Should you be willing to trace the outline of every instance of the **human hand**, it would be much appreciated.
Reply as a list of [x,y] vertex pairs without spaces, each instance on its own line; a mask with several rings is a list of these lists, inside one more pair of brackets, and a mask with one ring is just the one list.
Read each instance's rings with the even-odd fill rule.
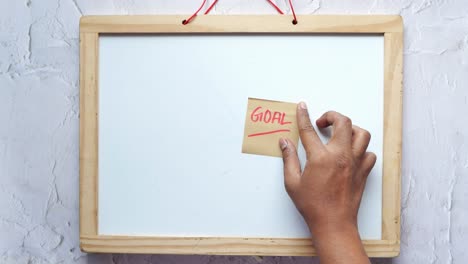
[[310,121],[309,115],[305,103],[299,103],[297,110],[297,119],[300,137],[307,155],[307,159],[304,170],[302,172],[295,145],[288,139],[280,139],[280,146],[282,150],[284,163],[284,178],[286,190],[307,223],[314,237],[320,237],[322,233],[327,236],[334,233],[352,233],[359,238],[357,231],[357,216],[360,203],[364,190],[367,178],[376,161],[376,155],[370,152],[366,152],[370,139],[370,133],[363,129],[353,125],[349,118],[334,111],[327,112],[315,122],[320,129],[332,126],[332,135],[327,145],[322,143]]

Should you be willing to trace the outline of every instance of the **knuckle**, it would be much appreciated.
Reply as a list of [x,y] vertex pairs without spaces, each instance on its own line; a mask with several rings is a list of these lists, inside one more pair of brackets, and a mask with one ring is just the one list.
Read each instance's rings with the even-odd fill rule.
[[365,140],[370,141],[371,137],[371,133],[368,131],[363,129],[363,136]]
[[345,155],[339,155],[336,160],[336,166],[341,170],[348,170],[352,169],[353,165],[352,160],[348,157]]
[[363,144],[368,145],[371,139],[371,135],[369,131],[362,129],[361,129],[358,134],[357,136],[359,139],[360,144]]
[[296,153],[296,152],[288,148],[284,149],[282,151],[283,162],[285,165],[290,163],[290,162],[294,160]]
[[365,176],[366,178],[374,166],[377,158],[375,154],[371,152],[368,152],[366,155],[366,159],[364,162],[363,167],[365,172]]
[[336,166],[341,169],[344,169],[348,167],[348,164],[346,159],[341,157],[337,159],[336,162]]
[[282,148],[281,147],[281,151],[284,159],[285,157],[285,159],[288,158],[290,156],[290,152],[288,147],[287,146]]
[[301,110],[299,113],[299,117],[304,118],[309,118],[309,114],[307,110],[303,109],[305,110]]
[[341,116],[340,119],[341,122],[346,125],[352,125],[352,121],[349,117],[345,116]]
[[300,128],[299,126],[299,130],[301,133],[306,132],[306,133],[315,131],[314,128],[310,122],[305,123],[307,124],[303,124]]
[[376,154],[372,152],[369,152],[369,158],[368,158],[373,165],[376,161],[377,159],[377,158]]

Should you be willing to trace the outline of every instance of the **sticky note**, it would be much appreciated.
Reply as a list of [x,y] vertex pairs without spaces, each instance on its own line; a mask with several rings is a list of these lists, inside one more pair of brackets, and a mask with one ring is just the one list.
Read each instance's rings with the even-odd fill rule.
[[242,153],[256,154],[277,157],[281,157],[282,155],[279,143],[279,138],[289,138],[297,147],[299,136],[296,118],[296,104],[287,102],[275,101],[253,98],[248,98],[248,103],[245,123],[242,149]]

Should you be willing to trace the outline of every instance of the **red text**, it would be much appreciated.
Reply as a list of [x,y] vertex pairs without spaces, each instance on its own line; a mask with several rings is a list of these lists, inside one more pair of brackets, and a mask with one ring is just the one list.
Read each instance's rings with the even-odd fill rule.
[[268,109],[264,110],[261,106],[259,106],[252,111],[251,117],[251,121],[254,122],[275,123],[282,125],[291,124],[291,122],[285,122],[285,118],[286,114],[284,112],[280,112],[276,111],[273,112]]

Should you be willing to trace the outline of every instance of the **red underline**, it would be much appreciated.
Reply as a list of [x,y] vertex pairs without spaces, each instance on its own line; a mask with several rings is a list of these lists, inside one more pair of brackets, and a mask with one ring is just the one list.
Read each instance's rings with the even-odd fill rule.
[[288,129],[279,129],[281,130],[276,130],[264,132],[247,135],[249,136],[247,137],[251,137],[264,135],[276,133],[285,132],[290,132],[290,130]]

